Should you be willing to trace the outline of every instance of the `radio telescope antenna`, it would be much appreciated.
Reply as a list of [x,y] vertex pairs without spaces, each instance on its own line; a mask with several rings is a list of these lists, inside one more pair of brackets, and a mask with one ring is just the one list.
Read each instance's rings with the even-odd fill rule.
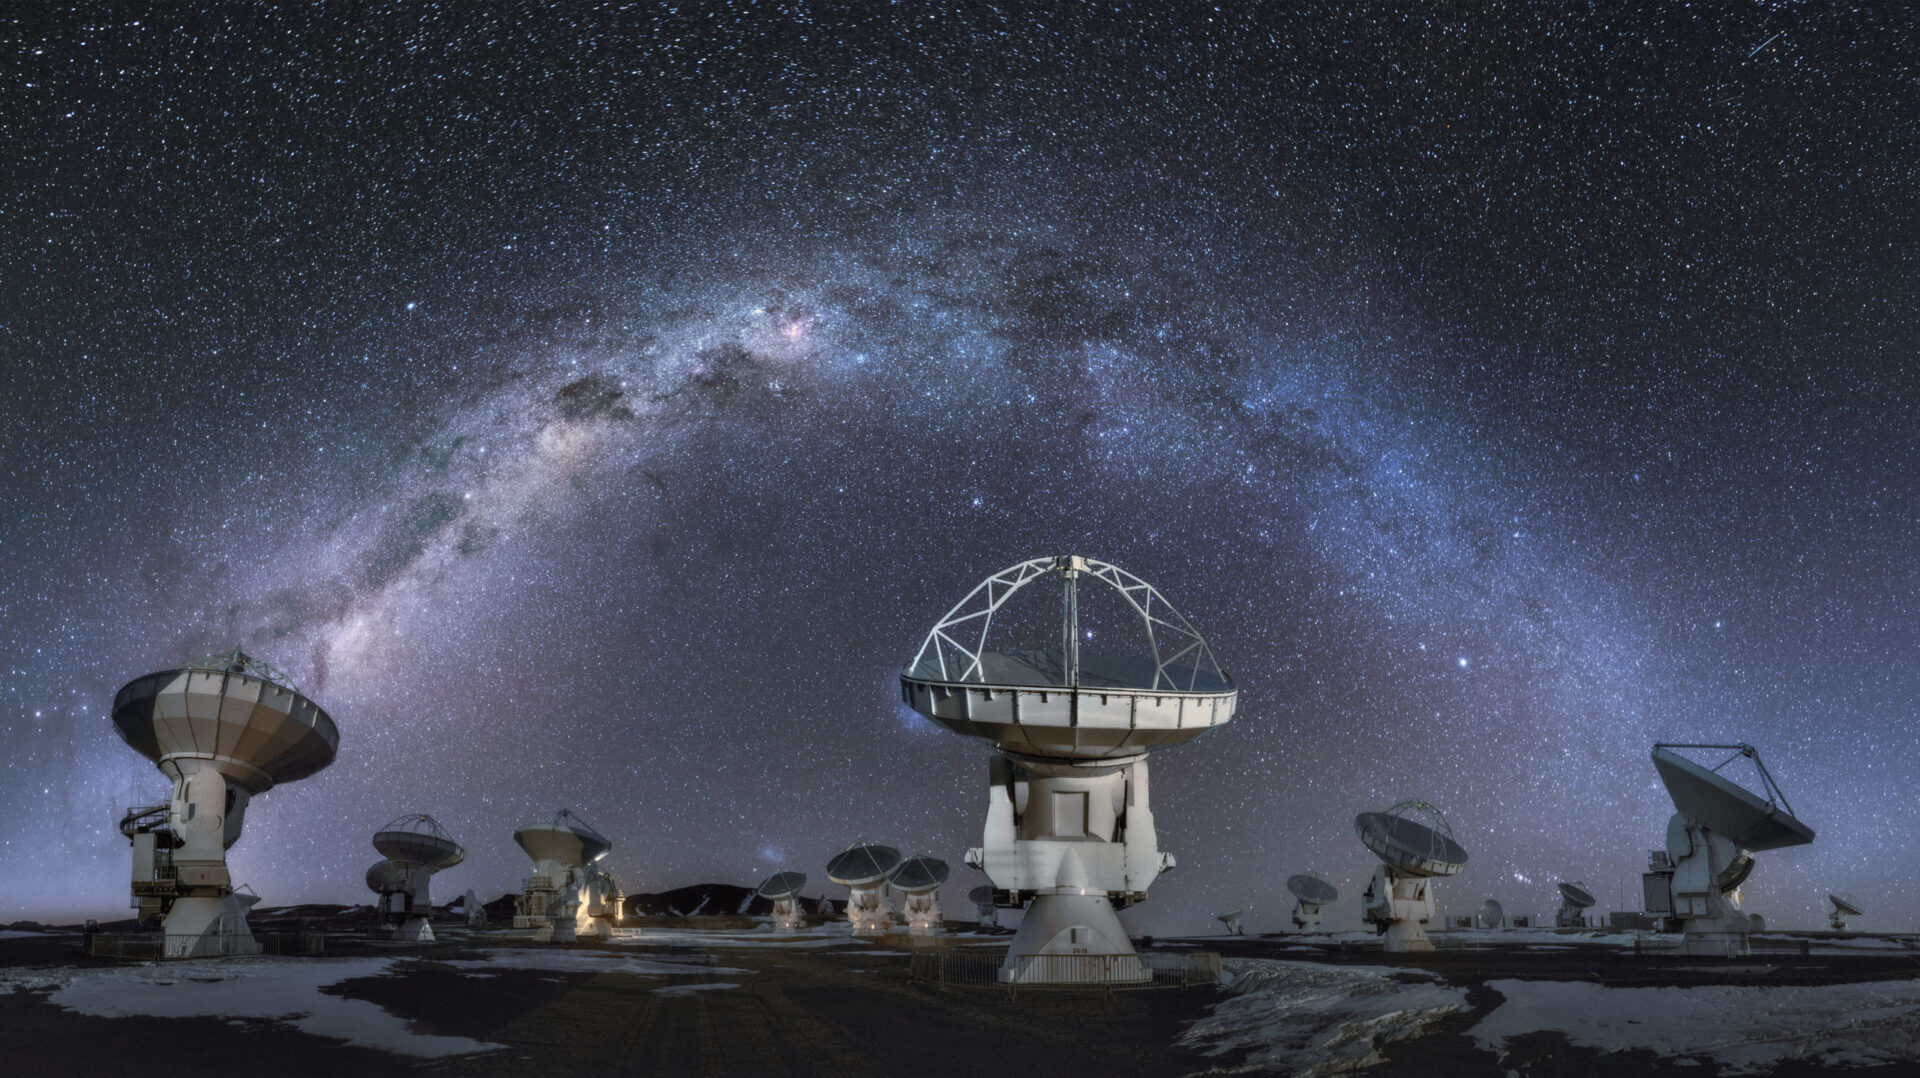
[[249,801],[277,784],[302,779],[328,766],[335,757],[339,735],[332,718],[275,668],[236,649],[132,680],[115,693],[111,718],[124,741],[152,761],[174,782],[171,804],[133,809],[121,823],[121,830],[133,843],[133,896],[143,919],[164,915],[164,956],[174,958],[256,954],[262,950],[246,923],[246,912],[259,896],[234,890],[225,852],[240,838]]
[[570,941],[582,936],[608,936],[621,913],[622,893],[611,876],[592,866],[610,852],[613,843],[565,807],[552,814],[521,825],[515,832],[515,840],[533,861],[533,875],[524,879],[522,893],[516,901],[515,928],[533,928],[536,941]]
[[1580,882],[1562,882],[1557,885],[1562,898],[1562,904],[1556,915],[1556,927],[1586,927],[1585,910],[1596,904],[1596,897]]
[[803,921],[803,915],[799,905],[799,892],[805,885],[807,878],[805,874],[792,871],[782,871],[776,873],[760,884],[755,893],[772,902],[775,931],[785,934],[792,934],[798,931]]
[[1862,916],[1865,912],[1856,898],[1850,893],[1829,894],[1829,900],[1833,907],[1829,919],[1832,930],[1836,932],[1848,932],[1848,917],[1853,916]]
[[827,875],[831,881],[849,887],[849,897],[846,908],[853,935],[867,937],[883,935],[891,927],[893,911],[885,891],[887,880],[901,863],[901,855],[896,848],[862,840],[852,844],[828,862]]
[[[1114,910],[1144,899],[1149,885],[1175,861],[1158,849],[1148,794],[1148,752],[1191,740],[1232,719],[1238,691],[1198,632],[1151,584],[1109,563],[1070,555],[1031,559],[988,576],[934,625],[900,675],[904,702],[942,727],[993,743],[983,846],[968,851],[966,864],[984,871],[1010,906],[1031,900],[998,977],[1004,983],[1139,982],[1151,979]],[[1060,635],[1056,648],[990,649],[989,632],[1003,606],[1030,584],[1053,578],[1062,586]],[[1081,648],[1078,589],[1088,580],[1105,584],[1137,618],[1145,640],[1133,654],[1095,653]],[[1109,955],[1105,964],[1049,962],[1040,955]]]
[[373,836],[372,845],[388,859],[371,866],[366,875],[367,887],[379,895],[378,914],[394,940],[429,943],[435,939],[429,920],[431,911],[430,884],[431,876],[464,860],[465,852],[430,815],[410,814],[391,821]]
[[1385,936],[1384,949],[1390,952],[1432,950],[1432,945],[1423,928],[1435,912],[1431,878],[1456,875],[1465,867],[1468,857],[1438,809],[1422,800],[1402,801],[1381,812],[1362,813],[1355,820],[1356,831],[1363,844],[1381,860],[1362,899],[1363,918]]
[[1475,926],[1482,929],[1498,929],[1504,927],[1506,923],[1506,915],[1502,904],[1495,900],[1490,898],[1483,901],[1474,918]]
[[[1812,842],[1815,833],[1796,817],[1753,746],[1742,744],[1696,744],[1656,743],[1651,758],[1677,809],[1667,825],[1665,865],[1644,877],[1650,913],[1668,913],[1680,923],[1684,954],[1735,957],[1750,954],[1748,936],[1758,929],[1737,902],[1737,890],[1753,869],[1753,853]],[[1750,760],[1758,779],[1759,792],[1738,785],[1724,770],[1741,759]],[[1709,767],[1674,750],[1704,751],[1720,760]]]
[[998,928],[997,905],[994,888],[990,883],[973,887],[968,894],[968,900],[976,907],[977,927],[983,930],[993,928]]
[[1237,909],[1226,913],[1215,914],[1215,918],[1221,922],[1229,935],[1240,936],[1244,935],[1243,919],[1244,909]]
[[1338,891],[1319,871],[1311,870],[1309,872],[1290,876],[1287,881],[1288,890],[1296,900],[1292,921],[1296,928],[1304,932],[1316,932],[1321,928],[1322,920],[1321,908],[1337,899]]
[[904,859],[889,877],[889,886],[903,896],[903,909],[911,935],[927,936],[940,934],[944,925],[938,890],[948,880],[949,868],[945,861],[926,855],[917,855]]

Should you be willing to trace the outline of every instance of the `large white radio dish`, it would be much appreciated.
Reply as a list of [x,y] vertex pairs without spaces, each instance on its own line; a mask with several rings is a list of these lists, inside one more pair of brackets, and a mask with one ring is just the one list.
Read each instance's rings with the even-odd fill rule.
[[[1682,953],[1733,957],[1749,954],[1748,936],[1757,929],[1754,918],[1739,908],[1736,891],[1753,868],[1752,852],[1805,844],[1813,841],[1814,831],[1795,817],[1782,792],[1752,745],[1656,743],[1650,757],[1677,810],[1668,825],[1666,859],[1670,866],[1648,873],[1644,879],[1650,912],[1669,913],[1682,926]],[[1752,763],[1759,791],[1740,786],[1728,773],[1729,766],[1744,759]],[[1680,750],[1711,753],[1717,762],[1708,764],[1683,756]]]
[[373,835],[373,847],[389,859],[371,866],[366,875],[367,886],[379,896],[377,912],[391,939],[428,943],[436,939],[429,922],[431,910],[430,881],[433,874],[458,864],[465,858],[465,852],[434,818],[425,814],[406,814],[391,821]]
[[828,862],[827,875],[830,880],[850,888],[846,911],[855,936],[874,936],[884,934],[892,923],[892,909],[885,893],[886,880],[900,866],[902,858],[898,850],[892,847],[863,841],[857,841]]
[[1334,885],[1316,870],[1290,876],[1286,882],[1287,888],[1296,901],[1291,921],[1301,931],[1318,931],[1322,924],[1321,908],[1337,899],[1338,892]]
[[997,905],[995,893],[992,884],[984,884],[973,887],[968,893],[968,901],[976,907],[977,926],[982,929],[998,928]]
[[797,931],[802,924],[803,915],[797,898],[807,879],[805,874],[792,871],[780,871],[759,884],[756,894],[773,902],[773,914],[776,931],[790,933]]
[[538,941],[568,941],[582,936],[611,935],[613,924],[621,915],[622,894],[610,874],[591,866],[612,851],[611,841],[567,808],[561,808],[552,815],[527,822],[515,830],[514,838],[533,861],[533,875],[523,880],[523,892],[516,901],[515,928],[532,928]]
[[1857,899],[1850,893],[1829,894],[1829,901],[1834,907],[1830,914],[1830,925],[1835,932],[1847,932],[1849,916],[1864,916],[1864,911]]
[[1504,927],[1506,921],[1506,917],[1503,905],[1496,900],[1490,898],[1484,901],[1474,916],[1475,926],[1482,929],[1496,929]]
[[1229,935],[1239,936],[1244,935],[1244,910],[1238,909],[1225,913],[1215,914],[1215,918],[1221,922]]
[[1363,844],[1382,861],[1362,898],[1363,918],[1385,936],[1385,951],[1421,951],[1433,949],[1423,927],[1432,917],[1435,909],[1431,878],[1457,875],[1467,865],[1468,853],[1454,838],[1450,827],[1438,809],[1422,800],[1402,801],[1381,812],[1361,813],[1355,820],[1356,832]]
[[1598,901],[1582,882],[1563,882],[1558,883],[1558,889],[1562,897],[1562,904],[1556,915],[1556,927],[1585,927],[1586,919],[1584,911]]
[[[1013,905],[1032,898],[999,976],[1008,983],[1150,980],[1114,910],[1144,899],[1148,887],[1174,860],[1159,851],[1147,795],[1149,750],[1192,740],[1233,718],[1238,690],[1193,625],[1147,582],[1107,562],[1070,555],[1031,559],[990,575],[935,624],[900,674],[904,703],[953,732],[986,739],[999,751],[990,764],[990,802],[982,847],[969,851],[967,864],[982,869]],[[1057,647],[989,647],[989,635],[1006,603],[1042,579],[1061,584],[1061,616]],[[1086,650],[1079,619],[1080,584],[1102,583],[1137,617],[1143,640],[1132,654]],[[1051,955],[1109,956],[1106,963],[1049,961]]]
[[239,839],[250,799],[277,784],[299,780],[332,763],[340,738],[332,718],[277,669],[237,649],[134,679],[117,691],[110,716],[125,743],[151,760],[174,782],[171,803],[129,810],[120,830],[133,842],[133,896],[142,921],[164,914],[164,956],[171,958],[256,954],[262,949],[246,925],[246,911],[259,897],[233,889],[225,852]]
[[[1733,841],[1738,847],[1754,852],[1810,843],[1815,838],[1813,830],[1793,816],[1785,798],[1751,745],[1656,745],[1651,758],[1678,811]],[[1719,770],[1742,756],[1753,761],[1766,793],[1764,797],[1739,785]],[[1683,749],[1732,750],[1736,753],[1711,769],[1670,750]]]
[[903,860],[888,878],[889,886],[903,895],[903,909],[911,935],[938,935],[943,927],[943,917],[939,899],[939,888],[948,880],[949,868],[945,861],[926,855],[917,855]]

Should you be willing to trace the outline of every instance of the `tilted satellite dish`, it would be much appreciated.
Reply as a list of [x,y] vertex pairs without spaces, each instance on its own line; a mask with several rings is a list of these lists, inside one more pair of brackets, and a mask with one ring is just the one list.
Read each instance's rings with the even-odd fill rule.
[[1828,898],[1834,907],[1830,915],[1830,927],[1837,932],[1848,931],[1848,916],[1864,916],[1864,911],[1857,899],[1850,893],[1829,894]]
[[1457,875],[1469,859],[1438,809],[1420,800],[1402,801],[1381,812],[1361,813],[1355,820],[1356,832],[1363,844],[1381,860],[1362,899],[1363,918],[1385,936],[1385,951],[1420,951],[1433,949],[1423,927],[1435,913],[1431,878]]
[[1227,934],[1237,936],[1244,935],[1243,918],[1244,910],[1237,909],[1226,913],[1216,914],[1215,918],[1225,926]]
[[431,875],[462,862],[466,853],[430,815],[412,814],[396,818],[375,834],[372,841],[377,851],[388,857],[368,870],[366,881],[369,888],[380,896],[377,913],[393,939],[427,943],[435,939],[429,920],[431,910],[430,883]]
[[1558,888],[1562,898],[1562,904],[1556,915],[1556,927],[1585,927],[1586,921],[1584,911],[1597,903],[1597,898],[1580,882],[1559,882]]
[[996,896],[991,883],[973,887],[968,894],[968,899],[976,908],[978,927],[982,929],[998,927]]
[[800,890],[804,887],[807,879],[805,874],[792,871],[780,871],[761,883],[756,894],[773,902],[773,913],[776,930],[785,933],[795,933],[802,924],[803,916],[798,900]]
[[612,842],[565,807],[553,814],[524,824],[515,830],[515,840],[534,862],[533,875],[524,879],[522,893],[516,901],[515,928],[534,928],[536,941],[567,941],[581,936],[610,935],[613,923],[620,915],[621,893],[610,875],[591,866],[612,851]]
[[[1031,899],[998,978],[1007,983],[1102,981],[1138,982],[1150,979],[1114,909],[1143,899],[1152,881],[1175,862],[1158,848],[1148,796],[1148,752],[1191,740],[1232,719],[1238,691],[1193,625],[1147,582],[1111,564],[1071,555],[1028,560],[988,576],[934,625],[900,674],[904,703],[951,731],[991,741],[997,751],[990,764],[990,800],[982,846],[968,852],[967,864],[983,870],[1013,906]],[[1040,580],[1059,582],[1061,616],[1057,646],[989,648],[988,634],[1010,599]],[[1079,586],[1084,580],[1104,584],[1137,617],[1144,639],[1132,654],[1083,650]],[[1106,963],[1051,962],[1038,957],[1059,954],[1109,955]]]
[[[1749,954],[1748,935],[1757,929],[1750,915],[1741,910],[1733,893],[1753,869],[1751,853],[1810,843],[1815,833],[1796,817],[1754,747],[1743,744],[1655,744],[1651,759],[1677,810],[1667,828],[1667,854],[1672,870],[1648,874],[1649,905],[1662,899],[1681,926],[1684,954],[1734,957]],[[1751,760],[1764,795],[1737,784],[1723,769],[1740,759]],[[1730,752],[1711,767],[1686,757],[1675,750]],[[1656,894],[1663,875],[1667,893]]]
[[846,907],[853,934],[857,936],[872,936],[884,934],[892,923],[892,910],[884,892],[887,879],[901,863],[900,851],[892,847],[864,841],[857,841],[828,861],[827,874],[830,881],[849,887],[849,898]]
[[164,955],[171,958],[256,954],[262,949],[247,927],[246,911],[259,897],[234,891],[225,853],[239,838],[250,799],[279,784],[310,776],[334,761],[339,735],[333,720],[277,670],[237,649],[132,680],[116,692],[111,720],[127,744],[156,763],[174,783],[171,804],[130,809],[120,828],[133,844],[133,895],[142,920],[164,914]]
[[904,896],[904,912],[908,921],[910,935],[937,935],[941,930],[943,921],[938,892],[950,875],[947,862],[925,855],[918,855],[904,859],[888,878],[889,885]]
[[1490,898],[1484,901],[1474,916],[1475,926],[1482,929],[1496,929],[1504,927],[1506,919],[1504,907],[1496,900]]
[[1311,871],[1290,876],[1286,882],[1288,890],[1296,900],[1291,920],[1298,930],[1310,932],[1319,930],[1322,923],[1321,907],[1336,900],[1339,892],[1319,871]]

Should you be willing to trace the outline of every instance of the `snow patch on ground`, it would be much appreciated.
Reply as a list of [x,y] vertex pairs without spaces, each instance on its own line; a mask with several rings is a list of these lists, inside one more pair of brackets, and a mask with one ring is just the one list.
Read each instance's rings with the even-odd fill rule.
[[1829,1068],[1920,1062],[1920,981],[1887,981],[1818,986],[1763,987],[1730,985],[1618,988],[1580,982],[1498,980],[1487,983],[1507,999],[1469,1033],[1482,1046],[1501,1053],[1508,1038],[1540,1031],[1560,1031],[1574,1044],[1609,1052],[1640,1048],[1679,1060],[1714,1060],[1726,1075],[1756,1073],[1788,1060],[1810,1061]]
[[640,976],[658,976],[750,973],[754,971],[692,962],[681,962],[647,958],[606,951],[529,948],[488,948],[488,959],[443,959],[439,963],[464,973],[483,974],[503,969],[520,969],[570,973],[625,973]]
[[1340,967],[1304,962],[1257,959],[1226,959],[1222,969],[1231,976],[1230,998],[1214,1006],[1210,1015],[1195,1021],[1177,1041],[1181,1046],[1198,1049],[1208,1056],[1245,1054],[1241,1063],[1217,1068],[1216,1073],[1278,1071],[1307,1078],[1356,1072],[1382,1061],[1382,1045],[1424,1034],[1437,1019],[1467,1009],[1464,989],[1447,986],[1425,971],[1372,967]]
[[843,923],[836,932],[831,925],[795,934],[775,934],[759,929],[747,932],[707,931],[680,929],[645,929],[644,934],[630,938],[616,938],[610,942],[625,945],[660,946],[673,945],[694,946],[706,949],[813,949],[833,947],[865,947],[873,945],[871,940],[851,936]]
[[465,1038],[411,1033],[405,1020],[368,1001],[347,999],[321,992],[323,988],[358,978],[388,975],[394,958],[315,959],[228,958],[91,969],[0,970],[0,990],[51,990],[48,1002],[81,1014],[109,1018],[139,1016],[256,1019],[286,1024],[312,1035],[415,1057],[438,1058],[493,1050],[504,1046]]
[[712,990],[737,988],[742,986],[736,983],[712,982],[675,985],[653,989],[652,994],[662,996],[688,996],[698,992]]

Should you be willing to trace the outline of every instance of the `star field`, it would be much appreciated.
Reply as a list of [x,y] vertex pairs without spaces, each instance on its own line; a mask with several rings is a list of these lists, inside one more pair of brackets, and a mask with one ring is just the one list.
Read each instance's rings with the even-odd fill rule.
[[1442,909],[1552,912],[1556,880],[1584,879],[1607,909],[1638,909],[1637,877],[1672,808],[1646,756],[1654,740],[1755,743],[1817,842],[1760,856],[1745,899],[1774,924],[1819,925],[1829,890],[1863,898],[1862,929],[1912,930],[1920,839],[1915,586],[1920,107],[1914,16],[1892,5],[1730,3],[1632,13],[1515,3],[1473,12],[1386,7],[887,5],[570,3],[530,12],[372,3],[357,9],[23,7],[0,17],[0,135],[14,159],[0,193],[0,475],[0,645],[4,666],[0,920],[119,916],[126,894],[122,808],[165,799],[164,779],[114,735],[106,708],[125,680],[238,644],[287,671],[340,725],[337,763],[256,800],[231,863],[271,903],[360,901],[372,830],[402,812],[433,813],[470,852],[436,893],[511,891],[526,868],[512,827],[565,804],[615,842],[607,867],[632,892],[807,871],[859,836],[948,859],[959,913],[985,805],[985,750],[911,715],[894,679],[930,624],[984,575],[1031,556],[1082,552],[1144,576],[1194,620],[1243,690],[1231,725],[1153,759],[1159,840],[1181,863],[1127,919],[1137,932],[1207,932],[1214,912],[1246,906],[1252,931],[1283,926],[1286,875],[1317,866],[1343,890],[1328,924],[1351,925],[1371,859],[1351,833],[1353,815],[1417,796],[1442,808],[1473,861],[1438,890]]

